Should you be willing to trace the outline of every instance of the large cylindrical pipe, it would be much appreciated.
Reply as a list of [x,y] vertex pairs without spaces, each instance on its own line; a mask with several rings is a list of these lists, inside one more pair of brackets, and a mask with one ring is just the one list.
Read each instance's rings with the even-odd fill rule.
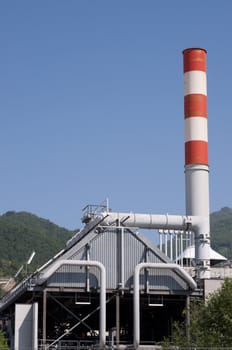
[[189,225],[193,225],[194,226],[198,223],[199,219],[185,216],[177,215],[170,215],[148,214],[130,213],[104,212],[100,215],[102,215],[102,219],[100,225],[106,226],[111,225],[118,221],[123,226],[140,228],[149,229],[172,229],[181,230],[188,229]]
[[206,58],[207,50],[200,48],[191,48],[183,51],[184,65],[184,107],[185,129],[185,170],[186,192],[186,215],[191,216],[199,216],[204,217],[207,224],[203,224],[203,231],[199,230],[195,233],[195,242],[196,262],[199,268],[199,278],[210,278],[210,233],[209,210],[209,177],[208,154],[207,98]]
[[196,283],[188,273],[182,268],[179,265],[171,263],[161,263],[143,262],[145,263],[140,263],[135,267],[134,276],[134,294],[133,298],[134,314],[134,349],[138,349],[140,344],[140,298],[139,300],[140,292],[140,285],[139,281],[140,271],[145,268],[152,268],[170,270],[174,271],[186,281],[186,282],[193,291],[197,287]]

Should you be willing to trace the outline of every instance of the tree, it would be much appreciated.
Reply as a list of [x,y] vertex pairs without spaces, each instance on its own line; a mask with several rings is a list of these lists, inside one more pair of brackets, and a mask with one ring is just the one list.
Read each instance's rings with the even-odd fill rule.
[[7,342],[3,333],[1,329],[0,332],[0,350],[7,350],[9,349],[9,345],[8,347]]
[[[186,332],[186,326],[185,322],[175,323],[173,329],[172,344],[182,347],[232,347],[232,331],[231,333],[232,325],[232,279],[225,279],[221,289],[211,295],[206,302],[200,301],[192,301],[190,305],[190,321],[189,332]],[[166,340],[163,346],[169,346],[171,342]]]

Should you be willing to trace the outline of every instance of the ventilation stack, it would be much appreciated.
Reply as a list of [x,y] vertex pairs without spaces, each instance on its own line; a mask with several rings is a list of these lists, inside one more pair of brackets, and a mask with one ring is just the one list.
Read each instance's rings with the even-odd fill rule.
[[184,107],[185,129],[185,171],[186,193],[186,216],[197,216],[201,217],[203,223],[200,228],[195,234],[195,252],[196,264],[199,272],[198,275],[199,278],[210,278],[210,224],[209,217],[210,213],[209,208],[209,177],[208,154],[208,138],[207,115],[207,90],[206,67],[206,58],[207,50],[200,48],[190,48],[183,51],[184,65]]

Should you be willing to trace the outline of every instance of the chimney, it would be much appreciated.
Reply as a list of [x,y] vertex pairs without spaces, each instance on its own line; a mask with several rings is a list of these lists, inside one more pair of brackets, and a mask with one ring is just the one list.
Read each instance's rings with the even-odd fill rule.
[[191,48],[183,50],[184,68],[184,107],[185,129],[185,173],[186,195],[186,216],[198,216],[202,218],[203,224],[199,232],[195,232],[195,256],[200,278],[210,278],[210,223],[209,218],[210,214],[209,207],[209,177],[208,154],[208,138],[207,115],[207,89],[206,66],[206,58],[207,50],[200,48]]

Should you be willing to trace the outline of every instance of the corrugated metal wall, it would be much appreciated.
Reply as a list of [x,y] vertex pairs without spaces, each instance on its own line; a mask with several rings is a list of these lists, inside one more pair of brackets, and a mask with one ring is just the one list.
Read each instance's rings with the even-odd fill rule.
[[79,267],[79,266],[62,265],[56,272],[48,279],[47,284],[48,286],[59,287],[68,287],[72,288],[73,287],[82,289],[82,288],[86,289],[87,285],[87,280],[89,277],[89,283],[91,287],[95,288],[99,288],[100,286],[99,272],[96,268],[92,267],[88,268],[84,266]]
[[[89,235],[89,239],[85,238],[70,249],[70,251],[65,253],[65,259],[86,260],[86,259],[100,261],[106,268],[106,282],[108,290],[112,290],[117,289],[121,281],[125,288],[133,289],[133,276],[136,265],[142,262],[164,262],[164,257],[156,247],[147,244],[131,231],[124,229],[110,228],[105,231],[98,234]],[[86,288],[88,278],[90,287],[98,288],[100,281],[100,273],[98,268],[88,268],[84,267],[80,268],[75,266],[62,266],[48,281],[49,286],[64,286],[82,288]],[[187,289],[187,285],[174,271],[164,270],[149,269],[145,271],[142,269],[140,278],[141,284],[141,288],[149,286],[149,290],[176,290]]]

